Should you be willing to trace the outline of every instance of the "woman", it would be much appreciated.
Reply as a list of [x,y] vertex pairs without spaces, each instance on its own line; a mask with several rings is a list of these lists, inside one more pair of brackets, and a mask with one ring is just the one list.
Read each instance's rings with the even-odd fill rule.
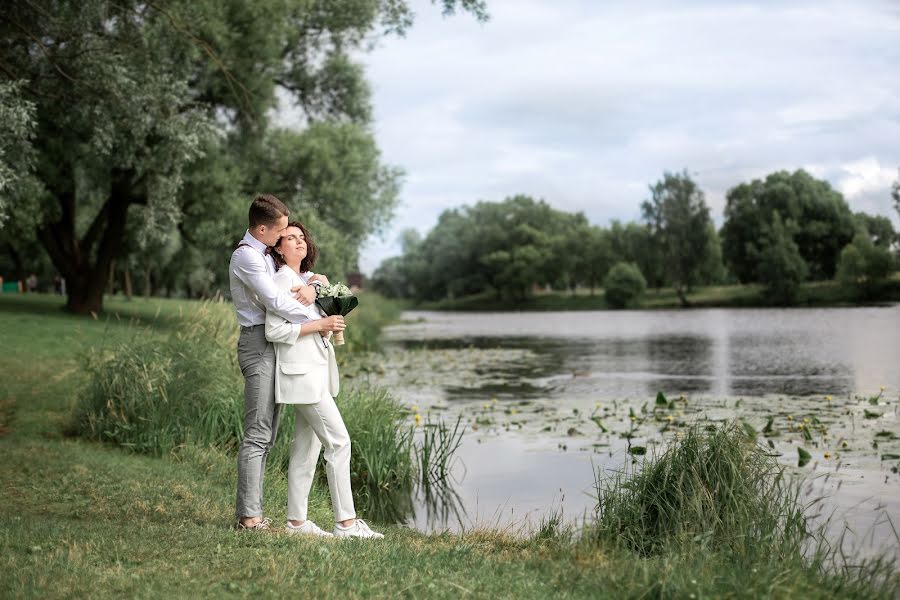
[[[350,464],[351,448],[349,435],[333,398],[338,392],[338,373],[333,346],[328,340],[329,333],[344,330],[343,316],[321,317],[312,306],[309,320],[300,325],[293,324],[270,310],[266,315],[266,338],[274,343],[276,357],[275,402],[295,405],[295,428],[288,473],[288,520],[286,526],[288,533],[330,537],[352,537],[380,539],[385,536],[371,530],[363,520],[356,518],[350,485]],[[275,284],[284,290],[318,281],[327,285],[327,278],[311,273],[317,256],[317,251],[306,229],[298,222],[290,222],[272,251],[277,271],[274,277]],[[325,447],[326,472],[336,521],[333,533],[325,532],[307,518],[308,498],[320,449]]]

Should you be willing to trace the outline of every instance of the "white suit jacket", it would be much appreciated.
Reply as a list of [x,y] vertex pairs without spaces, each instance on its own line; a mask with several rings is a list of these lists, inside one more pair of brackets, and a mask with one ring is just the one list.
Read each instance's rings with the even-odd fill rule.
[[[316,403],[326,392],[335,397],[339,392],[339,379],[334,349],[331,341],[325,341],[317,332],[299,336],[297,327],[273,311],[267,311],[265,327],[266,338],[274,344],[276,356],[275,391],[275,399],[277,403],[294,404],[303,404]],[[282,266],[273,278],[278,288],[289,292],[292,287],[307,283],[288,266]]]

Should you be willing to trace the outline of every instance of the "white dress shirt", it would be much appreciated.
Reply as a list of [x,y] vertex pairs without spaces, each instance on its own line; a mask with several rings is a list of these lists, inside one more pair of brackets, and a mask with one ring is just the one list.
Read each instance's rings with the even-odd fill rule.
[[233,252],[229,267],[230,291],[239,324],[246,327],[265,324],[267,310],[271,310],[280,315],[295,325],[299,333],[300,323],[320,318],[315,305],[304,306],[292,297],[289,292],[282,291],[275,284],[273,278],[275,269],[272,257],[266,254],[266,245],[253,237],[248,230],[243,239],[242,244]]

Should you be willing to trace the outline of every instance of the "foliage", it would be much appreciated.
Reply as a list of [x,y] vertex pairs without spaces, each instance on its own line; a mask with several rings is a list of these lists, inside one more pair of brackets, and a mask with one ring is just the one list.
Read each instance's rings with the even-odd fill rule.
[[[185,313],[174,318],[176,324],[172,332],[161,338],[141,327],[134,330],[132,339],[90,354],[87,360],[88,385],[80,397],[72,426],[73,432],[86,438],[112,443],[139,453],[163,456],[189,445],[235,453],[243,432],[243,381],[235,362],[236,331],[232,309],[220,300],[190,306]],[[447,480],[445,465],[455,449],[455,436],[432,436],[428,452],[414,437],[406,408],[383,389],[347,386],[346,379],[337,402],[352,439],[351,472],[355,497],[360,508],[382,520],[403,520],[410,507],[410,496],[417,481],[429,473],[443,473],[437,485]],[[353,313],[367,316],[349,320],[347,343],[339,355],[343,362],[349,360],[346,351],[359,353],[375,349],[380,328],[399,312],[370,293],[364,299],[368,310]],[[289,460],[294,418],[294,412],[282,406],[280,432],[267,464],[286,472]],[[442,433],[450,432],[442,423],[432,424]]]
[[616,544],[645,556],[664,552],[719,551],[725,549],[737,560],[757,561],[762,557],[786,558],[801,554],[810,532],[799,497],[799,486],[787,477],[777,462],[736,424],[713,427],[712,432],[703,432],[698,425],[670,444],[661,455],[647,460],[640,471],[630,476],[627,485],[623,474],[597,480],[598,503],[596,509],[596,522],[590,533],[596,539]]
[[815,280],[833,278],[840,251],[854,236],[853,216],[846,202],[840,193],[832,189],[828,182],[816,179],[803,170],[793,172],[781,171],[768,175],[764,181],[758,180],[741,184],[729,190],[726,196],[725,220],[721,231],[723,256],[727,265],[742,283],[762,281],[759,271],[763,242],[773,224],[773,215],[778,214],[783,223],[791,220],[798,226],[793,237],[801,256],[808,266],[808,275]]
[[663,179],[650,187],[651,198],[641,204],[643,219],[647,222],[660,265],[681,299],[683,304],[687,305],[686,293],[693,284],[709,282],[702,280],[702,275],[710,269],[709,265],[715,254],[716,241],[709,212],[703,193],[685,170],[681,173],[664,173]]
[[35,124],[35,104],[24,98],[21,92],[23,81],[0,83],[0,230],[8,218],[14,198],[28,193],[29,182],[29,174],[34,157],[33,144]]
[[898,179],[893,183],[892,188],[892,196],[894,203],[895,208],[900,215],[900,168],[898,168]]
[[577,285],[597,286],[617,258],[616,239],[605,229],[590,225],[584,215],[556,210],[543,201],[519,194],[500,202],[479,202],[475,205],[444,211],[434,228],[421,240],[415,232],[405,232],[403,241],[404,255],[386,260],[374,273],[372,280],[374,288],[391,297],[411,297],[420,300],[436,300],[489,292],[497,298],[521,303],[527,299],[536,285],[574,290]]
[[771,225],[766,228],[759,254],[759,263],[757,267],[757,276],[765,288],[765,295],[770,303],[786,305],[796,301],[800,284],[806,277],[808,268],[793,238],[793,231],[797,228],[791,220],[784,224],[778,213],[773,213]]
[[242,436],[242,381],[233,356],[236,338],[232,315],[223,302],[204,303],[190,315],[190,326],[177,330],[161,341],[136,328],[132,340],[89,356],[86,369],[90,377],[89,384],[79,403],[74,425],[77,433],[85,437],[121,445],[136,452],[163,455],[189,442],[226,449],[235,449]]
[[611,268],[604,281],[604,293],[607,304],[614,308],[623,308],[635,305],[646,288],[646,282],[638,267],[632,263],[619,262]]
[[864,299],[873,299],[894,270],[894,259],[887,247],[873,242],[870,236],[864,233],[860,233],[842,250],[839,261],[837,273],[837,279],[844,284],[857,290],[859,296]]
[[[400,172],[382,165],[368,125],[371,115],[369,88],[357,55],[373,46],[373,37],[386,33],[402,34],[412,25],[413,13],[405,0],[339,2],[263,0],[256,2],[149,2],[97,0],[13,0],[5,4],[0,27],[0,64],[18,88],[4,84],[0,106],[16,136],[4,137],[4,144],[19,137],[25,158],[34,147],[33,167],[0,163],[2,187],[12,188],[11,171],[22,181],[34,178],[33,193],[16,195],[14,208],[3,190],[2,214],[31,219],[18,228],[39,240],[69,285],[69,310],[80,313],[100,310],[110,270],[143,269],[146,288],[193,286],[206,293],[220,283],[222,240],[237,240],[245,219],[223,221],[231,235],[215,238],[194,234],[196,221],[222,215],[233,216],[237,198],[246,206],[253,192],[276,190],[256,187],[257,183],[278,183],[286,201],[296,200],[304,211],[317,211],[326,223],[349,238],[349,255],[338,262],[355,266],[357,248],[364,237],[386,224],[396,203]],[[294,104],[303,133],[281,131],[268,125],[274,108]],[[443,0],[437,3],[447,15],[459,9],[486,20],[485,4],[479,0]],[[194,248],[174,263],[152,259],[174,245]],[[265,182],[256,175],[275,166],[281,169]],[[281,150],[276,163],[266,162],[267,153]],[[138,218],[131,218],[134,206],[144,207]],[[305,187],[293,198],[302,178]]]

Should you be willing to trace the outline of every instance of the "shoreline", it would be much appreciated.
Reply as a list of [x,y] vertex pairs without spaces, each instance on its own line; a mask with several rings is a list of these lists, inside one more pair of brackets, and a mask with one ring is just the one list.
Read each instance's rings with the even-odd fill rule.
[[[697,287],[686,295],[691,306],[683,306],[672,289],[647,290],[637,304],[624,310],[641,310],[719,308],[833,308],[867,306],[885,306],[900,302],[900,273],[896,273],[886,282],[884,290],[875,298],[866,300],[857,299],[856,292],[835,281],[808,282],[801,285],[796,303],[784,306],[765,302],[763,286],[756,284]],[[604,301],[602,288],[597,288],[593,296],[586,290],[579,290],[574,294],[567,292],[540,292],[518,300],[502,300],[488,293],[454,299],[417,302],[406,300],[399,301],[405,310],[430,310],[454,312],[528,312],[606,310],[616,312],[621,309],[610,308]]]

